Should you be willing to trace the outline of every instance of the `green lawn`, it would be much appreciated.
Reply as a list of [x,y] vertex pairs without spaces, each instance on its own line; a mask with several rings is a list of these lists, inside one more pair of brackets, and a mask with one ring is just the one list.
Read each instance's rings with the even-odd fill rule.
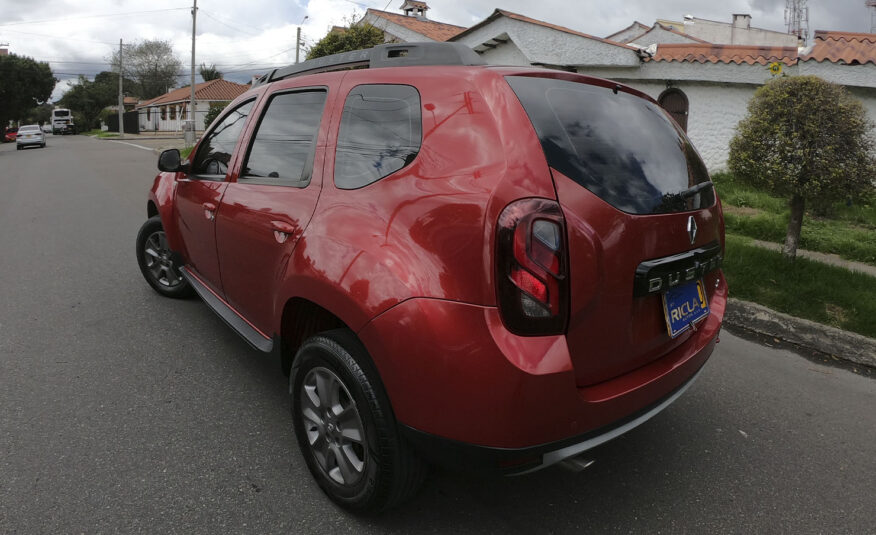
[[724,268],[731,296],[755,302],[778,311],[861,334],[876,339],[876,278],[847,270],[798,257],[794,262],[787,261],[778,253],[755,246],[749,238],[728,233],[726,237],[726,248]]
[[[800,247],[809,250],[837,254],[844,258],[876,265],[876,198],[871,198],[849,205],[844,202],[837,202],[829,207],[829,217],[819,217],[807,210],[801,235]],[[712,177],[725,208],[725,220],[727,232],[767,241],[780,243],[784,241],[789,215],[787,200],[771,196],[746,185],[736,182],[730,174],[717,173]]]

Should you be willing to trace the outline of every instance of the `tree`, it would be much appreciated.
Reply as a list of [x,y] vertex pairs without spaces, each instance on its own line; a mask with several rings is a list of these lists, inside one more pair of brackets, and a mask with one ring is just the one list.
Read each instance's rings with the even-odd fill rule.
[[742,181],[789,199],[790,215],[783,252],[786,258],[793,260],[796,255],[807,201],[818,199],[832,200],[860,198],[873,188],[876,177],[876,164],[873,139],[869,135],[873,125],[867,118],[862,104],[847,93],[845,89],[814,76],[794,76],[774,79],[758,89],[748,106],[748,115],[739,124],[730,145],[729,168]]
[[343,32],[331,31],[311,48],[307,55],[307,59],[313,59],[333,54],[350,51],[370,48],[384,43],[384,32],[370,24],[365,23],[361,24],[352,24]]
[[[74,118],[80,130],[89,130],[98,126],[101,111],[108,106],[118,105],[118,73],[104,71],[96,75],[93,82],[82,76],[63,96],[59,102],[62,106],[71,109],[74,113]],[[133,81],[124,78],[122,86],[130,88],[135,85]]]
[[223,78],[223,73],[218,70],[215,66],[215,64],[211,64],[209,67],[203,62],[199,67],[199,73],[204,81],[209,81]]
[[33,108],[24,114],[24,122],[31,124],[46,124],[51,122],[51,115],[53,107],[50,103],[43,103]]
[[[177,85],[177,75],[182,67],[182,62],[175,56],[170,41],[147,40],[140,43],[124,46],[123,51],[123,60],[124,76],[134,81],[137,89],[131,92],[144,99],[150,99],[161,95]],[[119,64],[119,53],[116,49],[110,59],[114,72],[118,72]]]
[[5,127],[10,120],[19,120],[31,109],[49,99],[57,81],[54,77],[48,63],[35,61],[31,58],[11,54],[0,57],[0,128]]
[[228,103],[226,102],[211,102],[209,105],[209,109],[204,118],[204,125],[205,129],[209,127],[212,123],[221,113],[224,110]]

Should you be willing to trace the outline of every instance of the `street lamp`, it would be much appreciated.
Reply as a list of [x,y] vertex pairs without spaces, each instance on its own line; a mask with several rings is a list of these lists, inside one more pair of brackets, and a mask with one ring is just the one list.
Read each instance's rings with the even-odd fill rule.
[[295,63],[298,64],[299,62],[301,42],[301,24],[310,17],[306,14],[297,28],[296,45],[296,58]]

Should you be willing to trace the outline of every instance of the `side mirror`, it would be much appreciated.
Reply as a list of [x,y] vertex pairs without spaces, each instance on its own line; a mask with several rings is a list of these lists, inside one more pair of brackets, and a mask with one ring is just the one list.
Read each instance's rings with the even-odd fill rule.
[[178,149],[169,149],[162,152],[159,157],[158,164],[158,170],[165,172],[188,172],[188,165],[182,165],[180,153]]

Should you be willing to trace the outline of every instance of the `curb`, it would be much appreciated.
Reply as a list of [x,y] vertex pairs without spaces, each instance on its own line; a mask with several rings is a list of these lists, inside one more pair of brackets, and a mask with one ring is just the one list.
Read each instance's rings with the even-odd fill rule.
[[789,343],[807,348],[851,362],[870,367],[876,368],[876,340],[867,337],[778,312],[754,303],[730,298],[725,311],[724,322],[730,325],[757,333],[770,336]]

